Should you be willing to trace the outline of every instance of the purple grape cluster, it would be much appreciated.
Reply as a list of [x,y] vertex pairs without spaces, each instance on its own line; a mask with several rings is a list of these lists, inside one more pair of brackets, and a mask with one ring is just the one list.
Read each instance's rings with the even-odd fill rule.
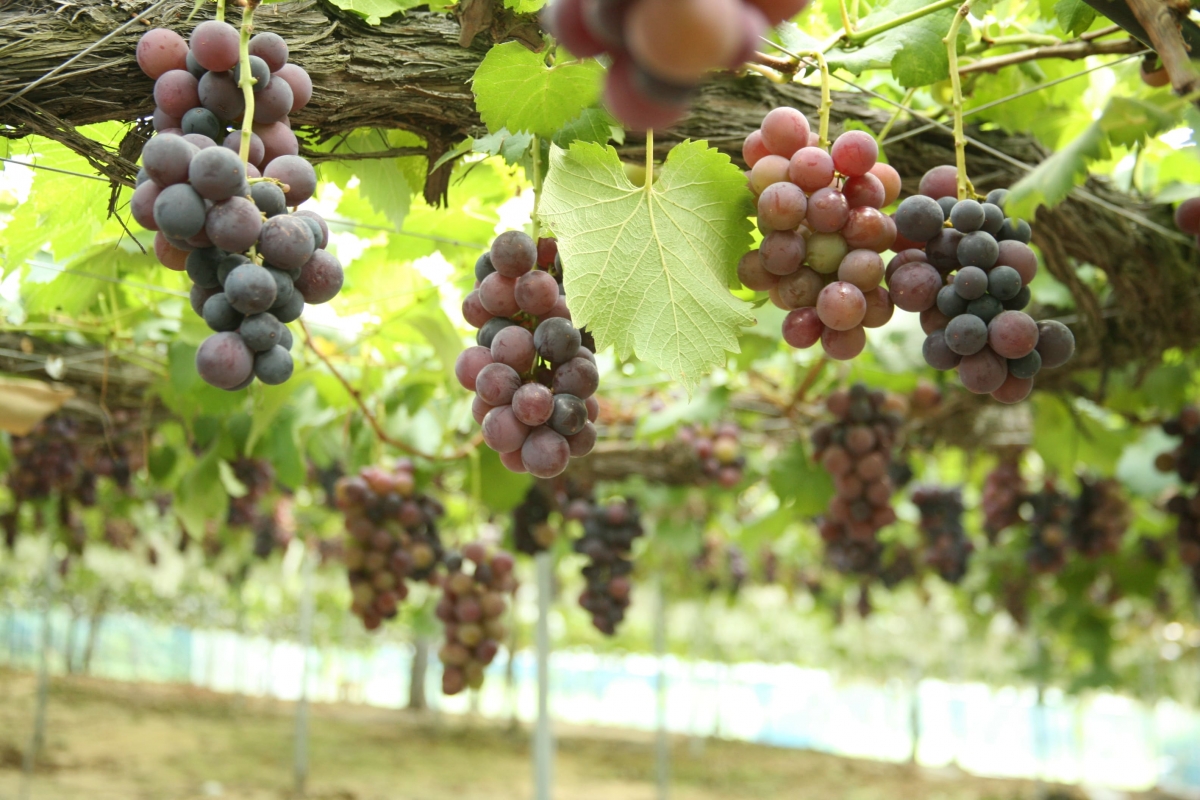
[[1020,509],[1026,495],[1026,487],[1019,468],[1019,457],[1006,457],[986,476],[983,488],[981,503],[984,516],[984,530],[990,543],[994,543],[1001,532],[1005,529],[1021,522]]
[[704,481],[716,481],[721,487],[729,489],[736,487],[742,481],[746,460],[740,444],[741,431],[735,423],[725,422],[711,429],[686,425],[681,427],[677,433],[677,440],[693,448],[700,461]]
[[742,549],[735,544],[726,542],[714,536],[706,536],[702,542],[700,551],[692,560],[691,565],[694,572],[700,577],[707,592],[714,593],[723,589],[732,597],[737,595],[749,579],[749,563]]
[[587,584],[579,599],[579,605],[591,614],[594,627],[605,635],[613,635],[618,624],[623,620],[631,599],[633,561],[631,554],[632,543],[644,533],[638,508],[632,500],[616,500],[606,504],[592,504],[582,521],[585,534],[574,543],[574,550],[588,558],[588,564],[581,570]]
[[499,454],[501,462],[511,471],[548,479],[563,473],[572,457],[581,457],[592,451],[598,435],[594,424],[600,409],[594,395],[600,381],[590,334],[573,326],[562,286],[562,262],[551,239],[537,243],[524,232],[511,231],[500,234],[475,264],[476,288],[463,299],[463,316],[477,330],[476,345],[465,350],[456,360],[455,371],[461,386],[476,393],[472,408],[473,416],[482,427],[484,442]]
[[1163,472],[1175,472],[1184,484],[1184,489],[1169,500],[1167,506],[1168,511],[1177,517],[1176,533],[1178,541],[1180,560],[1191,569],[1193,584],[1200,589],[1200,494],[1193,488],[1200,484],[1200,410],[1194,406],[1185,406],[1177,416],[1162,423],[1162,431],[1171,436],[1180,437],[1180,442],[1174,449],[1160,454],[1155,461],[1156,468]]
[[438,654],[443,665],[442,688],[446,695],[455,695],[467,688],[478,689],[482,687],[486,668],[494,659],[507,632],[501,618],[508,609],[508,598],[516,589],[513,557],[505,551],[490,552],[483,544],[476,542],[464,546],[461,554],[449,554],[445,560],[448,573],[442,583],[443,595],[436,607],[436,615],[444,624],[445,641]]
[[915,488],[910,498],[920,511],[920,528],[925,538],[924,560],[948,583],[957,584],[965,577],[969,558],[975,548],[967,536],[962,520],[964,506],[960,489],[926,486]]
[[318,213],[294,208],[312,197],[318,181],[312,165],[302,157],[287,115],[304,107],[312,96],[312,82],[304,70],[288,61],[288,45],[274,33],[257,33],[248,44],[254,108],[246,162],[239,156],[244,134],[239,128],[247,110],[242,87],[238,30],[226,22],[211,20],[196,25],[188,42],[171,29],[157,28],[144,33],[137,47],[137,61],[146,75],[155,80],[154,136],[143,145],[141,168],[130,204],[133,218],[146,229],[156,231],[155,251],[161,263],[173,270],[186,271],[192,282],[190,305],[214,332],[198,349],[195,367],[208,384],[230,391],[244,389],[256,379],[271,385],[283,383],[293,374],[292,335],[286,325],[300,317],[306,303],[326,303],[340,292],[344,278],[342,266],[327,249],[330,230]]
[[512,531],[515,548],[519,552],[532,555],[545,551],[552,546],[556,538],[555,532],[548,522],[553,509],[550,499],[542,489],[535,485],[530,488],[522,502],[512,510]]

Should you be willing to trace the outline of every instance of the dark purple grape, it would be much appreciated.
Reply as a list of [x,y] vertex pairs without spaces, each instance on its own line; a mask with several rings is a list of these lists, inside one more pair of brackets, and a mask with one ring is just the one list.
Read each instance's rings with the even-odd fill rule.
[[1007,361],[986,346],[977,353],[963,358],[958,367],[959,378],[965,389],[977,394],[989,394],[1002,386],[1007,378]]
[[1031,226],[1024,220],[1010,218],[1006,218],[1004,222],[996,236],[997,240],[1015,240],[1023,243],[1028,244],[1031,239]]
[[265,267],[250,263],[241,265],[230,272],[225,282],[225,294],[233,307],[243,314],[255,314],[267,311],[275,304],[277,289],[275,279]]
[[311,257],[304,265],[300,276],[295,282],[295,287],[304,297],[305,302],[309,304],[321,304],[329,301],[340,292],[344,281],[344,272],[341,264],[333,255],[324,250],[319,249],[314,251]]
[[254,355],[238,334],[231,332],[220,332],[209,336],[197,350],[195,363],[197,371],[201,378],[209,384],[222,389],[233,389],[246,381],[253,373],[255,362]]
[[485,252],[477,258],[474,269],[475,279],[481,282],[489,275],[495,272],[495,268],[492,266],[490,252]]
[[944,275],[958,269],[960,265],[957,252],[958,246],[964,235],[960,232],[952,228],[942,228],[939,233],[928,241],[926,245],[926,253],[929,263]]
[[243,315],[232,307],[226,295],[222,292],[214,294],[205,301],[201,315],[208,326],[213,330],[219,332],[235,331],[242,323]]
[[286,329],[271,313],[260,313],[245,317],[240,326],[239,332],[247,346],[256,352],[266,351],[281,343],[283,333]]
[[534,331],[534,342],[536,350],[541,357],[552,364],[561,364],[574,358],[581,344],[581,334],[568,320],[555,317],[543,320]]
[[288,323],[294,321],[300,317],[303,312],[305,304],[303,295],[298,291],[294,291],[290,299],[283,304],[277,304],[268,310],[282,323]]
[[276,284],[276,299],[274,305],[285,305],[289,303],[296,290],[294,282],[289,273],[269,266],[268,265],[267,269],[274,279]]
[[959,262],[962,266],[974,266],[985,270],[992,269],[999,256],[999,248],[996,239],[985,232],[979,230],[963,235],[956,252]]
[[1036,349],[1042,359],[1042,367],[1047,368],[1055,368],[1067,362],[1073,354],[1075,349],[1075,340],[1072,332],[1067,326],[1055,320],[1045,320],[1038,323],[1038,340]]
[[290,270],[301,267],[308,261],[316,248],[312,231],[308,224],[292,215],[280,215],[269,219],[262,225],[258,241],[258,250],[268,262],[277,267]]
[[315,240],[319,249],[325,249],[328,243],[329,230],[324,218],[315,212],[305,209],[294,211],[294,216],[308,223],[313,231]]
[[188,181],[188,170],[192,159],[200,150],[179,136],[172,134],[157,134],[147,141],[142,150],[142,163],[149,177],[161,188]]
[[1015,268],[1007,266],[996,266],[988,274],[988,293],[1002,302],[1015,298],[1020,292],[1022,288],[1022,278]]
[[217,277],[217,268],[225,253],[217,248],[198,248],[189,253],[186,262],[186,272],[194,284],[206,289],[214,289],[220,286],[220,282]]
[[499,317],[493,317],[485,322],[479,329],[476,336],[477,344],[485,347],[490,348],[494,340],[495,335],[506,328],[517,324],[510,319]]
[[254,124],[270,124],[283,120],[290,112],[295,98],[290,84],[285,80],[272,80],[260,89],[255,87]]
[[184,239],[194,236],[205,227],[206,210],[203,198],[186,183],[178,183],[165,187],[154,201],[154,219],[159,231],[169,237]]
[[218,140],[222,135],[224,129],[219,119],[212,112],[205,108],[193,108],[183,115],[180,125],[185,134],[201,134],[214,141]]
[[985,223],[986,215],[982,205],[973,199],[965,199],[956,202],[949,214],[949,219],[954,228],[964,233],[970,233],[981,229]]
[[211,297],[220,292],[220,288],[207,289],[193,284],[189,293],[189,298],[191,306],[196,315],[203,317],[203,310],[205,302]]
[[286,199],[289,205],[296,206],[311,198],[316,188],[316,179],[315,170],[309,162],[297,155],[282,155],[271,160],[263,171],[263,176],[277,180],[286,186],[284,190]]
[[553,412],[549,422],[550,427],[558,433],[565,437],[569,437],[580,432],[588,422],[587,411],[584,401],[576,396],[564,393],[559,393],[554,396],[553,405]]
[[944,337],[947,347],[955,353],[964,356],[974,354],[983,348],[988,342],[988,326],[979,318],[970,314],[963,314],[953,318],[944,330]]
[[287,213],[287,206],[284,194],[277,184],[269,182],[261,182],[251,185],[251,196],[254,203],[259,210],[269,218]]
[[945,218],[941,208],[935,200],[921,195],[913,195],[901,202],[895,213],[895,219],[897,230],[901,235],[912,242],[925,242],[934,238],[942,230]]
[[1002,210],[996,205],[990,202],[986,202],[981,205],[984,213],[984,221],[980,229],[994,236],[998,234],[1003,225],[1005,217]]
[[594,394],[599,385],[599,375],[596,365],[584,358],[576,357],[558,366],[553,377],[552,388],[556,394],[566,394],[573,395],[579,398],[587,398]]
[[216,115],[219,119],[228,121],[240,118],[245,113],[245,102],[243,93],[228,72],[215,72],[211,71],[206,73],[199,79],[198,98],[201,105]]
[[957,366],[963,357],[951,350],[945,339],[945,329],[934,331],[927,336],[922,346],[923,356],[927,364],[935,369],[942,370],[948,370]]
[[219,284],[223,287],[226,279],[231,271],[241,264],[250,263],[250,259],[243,255],[235,253],[229,253],[222,257],[218,263],[217,268],[217,277]]
[[258,57],[265,61],[271,72],[275,72],[281,69],[287,62],[289,51],[286,41],[276,33],[265,32],[256,34],[250,39],[248,48],[251,55]]
[[1042,366],[1042,357],[1036,349],[1021,358],[1008,360],[1008,374],[1019,379],[1030,379],[1036,376]]
[[566,437],[569,447],[571,457],[581,457],[586,455],[591,452],[595,445],[597,438],[597,431],[594,425],[590,421],[585,423],[584,427],[576,434]]
[[936,298],[936,307],[946,316],[952,318],[964,313],[967,309],[967,301],[958,294],[953,284],[940,288]]
[[239,252],[247,250],[259,240],[265,227],[258,209],[252,201],[240,196],[233,196],[214,205],[208,212],[205,231],[215,245],[229,252]]
[[247,179],[245,165],[235,153],[223,147],[213,147],[203,150],[194,156],[189,166],[189,181],[193,188],[205,199],[217,202],[243,193]]
[[953,285],[956,292],[961,298],[970,301],[983,296],[988,290],[989,281],[988,274],[980,268],[972,266],[967,266],[959,270],[955,276]]
[[1004,310],[1004,307],[999,300],[989,294],[985,295],[975,300],[970,301],[967,305],[966,313],[979,317],[983,322],[988,323]]
[[[266,61],[259,57],[252,54],[249,57],[252,78],[255,82],[252,87],[253,92],[258,93],[269,85],[271,78],[271,71]],[[241,83],[241,60],[232,70],[232,76],[234,80],[240,87]],[[289,88],[289,99],[288,110],[290,110],[290,85]],[[256,113],[256,121],[258,121]]]
[[253,365],[254,376],[267,385],[278,385],[287,381],[293,373],[294,363],[291,354],[281,346],[276,345],[265,351],[259,353],[255,356]]
[[1028,286],[1024,286],[1014,298],[1003,302],[1003,308],[1006,310],[1021,310],[1025,308],[1031,300],[1031,291]]

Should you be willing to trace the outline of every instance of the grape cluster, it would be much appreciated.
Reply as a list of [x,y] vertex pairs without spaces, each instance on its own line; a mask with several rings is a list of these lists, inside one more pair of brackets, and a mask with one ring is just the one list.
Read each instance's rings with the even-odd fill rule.
[[529,489],[523,501],[515,507],[512,513],[512,529],[514,545],[518,552],[533,555],[546,550],[552,546],[556,538],[554,529],[549,525],[548,520],[553,509],[550,499],[542,489],[535,485]]
[[1088,558],[1095,558],[1102,555],[1116,553],[1131,522],[1132,514],[1129,504],[1120,491],[1119,483],[1112,479],[1096,479],[1080,478],[1080,493],[1075,503],[1074,514],[1069,530],[1070,542],[1074,548]]
[[724,488],[735,488],[741,481],[746,460],[741,451],[740,430],[735,423],[722,423],[711,430],[690,426],[682,426],[677,433],[677,440],[693,448],[700,461],[704,481],[715,481]]
[[432,580],[443,553],[436,522],[445,512],[435,499],[416,491],[412,462],[400,459],[392,470],[375,467],[365,468],[356,476],[339,479],[335,491],[338,508],[342,511],[348,535],[345,540],[344,557],[353,599],[351,609],[368,630],[378,629],[383,620],[396,617],[399,603],[408,595],[407,580]]
[[752,193],[757,197],[757,223],[764,236],[759,248],[741,257],[737,270],[742,285],[755,291],[768,291],[773,304],[789,312],[781,328],[785,342],[802,350],[820,342],[828,357],[847,361],[861,353],[865,345],[865,328],[881,327],[891,318],[895,306],[883,285],[885,266],[880,254],[892,247],[897,232],[893,219],[879,210],[894,201],[900,191],[900,176],[892,166],[878,162],[878,145],[872,136],[856,129],[841,134],[826,152],[803,114],[793,108],[780,107],[768,112],[759,129],[747,136],[743,148]]
[[752,57],[768,27],[794,16],[806,7],[808,0],[554,0],[543,13],[543,24],[567,50],[579,58],[606,55],[612,60],[606,75],[604,97],[607,108],[628,130],[664,129],[679,121],[687,112],[690,101],[707,73],[721,69],[736,69]]
[[[1177,417],[1164,421],[1161,427],[1165,434],[1182,438],[1174,450],[1160,454],[1155,461],[1156,469],[1165,472],[1176,472],[1185,485],[1200,485],[1200,409],[1193,406],[1185,406]],[[1171,498],[1167,505],[1168,511],[1177,517],[1177,534],[1181,561],[1192,569],[1193,584],[1200,589],[1200,494],[1193,489],[1189,495],[1186,490]]]
[[731,597],[737,595],[749,579],[749,563],[742,549],[734,544],[724,542],[713,536],[706,536],[702,542],[700,551],[692,560],[692,570],[702,581],[706,592],[713,593],[724,588]]
[[1051,573],[1060,571],[1065,564],[1067,547],[1070,542],[1069,533],[1074,513],[1074,504],[1069,496],[1058,488],[1053,480],[1047,480],[1041,491],[1028,495],[1026,499],[1032,510],[1029,545],[1025,559],[1034,573]]
[[910,498],[920,511],[920,527],[925,537],[925,550],[924,559],[947,583],[958,584],[966,575],[968,559],[975,548],[966,535],[962,520],[964,506],[960,489],[928,486],[915,488]]
[[602,634],[613,635],[631,601],[632,543],[644,533],[640,518],[640,513],[633,500],[616,500],[606,504],[593,504],[582,519],[584,534],[574,544],[574,549],[589,560],[582,570],[587,585],[579,599],[580,606],[592,615],[593,624]]
[[983,488],[981,502],[984,518],[984,530],[990,543],[994,543],[1001,532],[1005,529],[1021,522],[1020,510],[1026,494],[1026,487],[1019,468],[1019,455],[1002,458],[999,464],[986,476]]
[[513,472],[528,472],[539,478],[552,478],[564,472],[571,457],[584,456],[594,448],[597,432],[594,423],[600,409],[594,395],[600,381],[591,336],[572,325],[562,286],[562,266],[554,239],[535,241],[523,232],[511,231],[500,234],[475,265],[476,287],[463,301],[463,317],[477,329],[476,343],[458,356],[454,372],[463,387],[476,393],[471,412],[482,427],[484,442],[499,454],[502,464]]
[[1029,285],[1037,271],[1037,257],[1028,244],[1032,233],[1028,222],[1004,216],[1003,206],[1008,190],[993,190],[982,203],[972,198],[957,200],[957,172],[954,167],[942,166],[931,169],[921,180],[918,194],[906,198],[895,211],[897,255],[889,262],[886,277],[893,302],[903,310],[920,314],[922,327],[927,336],[922,348],[926,363],[938,370],[956,369],[963,386],[973,393],[988,394],[1003,403],[1016,403],[1026,398],[1032,389],[1034,376],[1043,368],[1059,367],[1072,356],[1076,344],[1069,328],[1054,320],[1038,322],[1022,311],[1031,300]]
[[508,607],[507,596],[515,591],[514,561],[511,555],[502,551],[491,553],[482,543],[472,543],[463,547],[461,555],[453,554],[446,557],[447,575],[442,583],[443,595],[436,607],[436,615],[444,624],[445,641],[438,654],[443,667],[442,686],[444,694],[455,695],[467,688],[478,689],[482,687],[486,667],[492,662],[506,633],[505,627],[500,619]]
[[202,342],[196,356],[196,370],[208,384],[235,392],[258,380],[275,386],[293,375],[292,335],[286,325],[300,317],[306,304],[326,303],[339,293],[344,279],[342,265],[326,249],[330,230],[316,212],[292,209],[312,197],[318,183],[312,165],[302,157],[287,115],[304,107],[312,96],[312,83],[304,69],[288,62],[287,42],[274,33],[259,33],[248,41],[254,107],[247,162],[239,156],[244,133],[229,127],[246,116],[247,105],[240,87],[239,31],[224,21],[209,20],[196,25],[188,42],[171,29],[157,28],[144,33],[137,47],[137,61],[146,75],[155,80],[154,134],[142,148],[142,165],[130,206],[134,219],[146,229],[157,231],[154,247],[160,262],[172,270],[186,271],[193,284],[189,297],[193,309],[215,333]]
[[894,543],[888,550],[886,563],[880,568],[878,574],[881,582],[887,589],[892,589],[909,579],[917,575],[917,559],[912,549],[902,544]]
[[902,420],[896,400],[882,391],[872,391],[860,383],[848,389],[835,390],[826,399],[827,410],[835,417],[833,422],[816,426],[811,433],[814,457],[833,478],[835,494],[818,526],[830,561],[841,572],[871,574],[878,570],[880,554],[877,532],[897,520],[891,502],[894,486],[889,474],[893,450]]

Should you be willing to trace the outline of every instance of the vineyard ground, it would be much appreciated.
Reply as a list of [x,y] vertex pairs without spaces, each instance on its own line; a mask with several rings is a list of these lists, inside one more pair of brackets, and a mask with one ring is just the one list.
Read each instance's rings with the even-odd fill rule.
[[[291,703],[235,697],[178,685],[132,684],[73,677],[53,680],[48,711],[47,743],[31,795],[38,800],[190,800],[209,797],[262,800],[291,797],[293,711]],[[312,708],[309,798],[339,800],[522,800],[532,795],[528,733],[481,720],[385,710],[356,705],[318,704]],[[701,748],[679,737],[672,742],[672,797],[679,800],[783,798],[798,800],[1031,800],[1039,795],[1032,782],[982,779],[949,769],[930,770],[724,741],[706,741]],[[570,800],[648,800],[655,796],[652,736],[646,733],[559,726],[556,796]],[[16,797],[23,751],[32,723],[36,681],[30,673],[0,670],[0,797]],[[1066,800],[1085,796],[1073,790],[1053,795]],[[1140,795],[1138,800],[1167,800],[1161,796]]]

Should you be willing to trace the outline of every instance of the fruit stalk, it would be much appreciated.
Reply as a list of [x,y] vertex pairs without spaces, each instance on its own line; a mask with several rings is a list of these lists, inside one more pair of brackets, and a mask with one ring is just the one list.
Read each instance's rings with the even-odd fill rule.
[[973,189],[968,178],[965,155],[965,138],[963,122],[963,105],[961,81],[958,69],[957,38],[960,26],[968,15],[974,0],[967,0],[959,8],[943,41],[946,45],[952,91],[952,105],[954,117],[954,138],[957,174],[957,197],[960,201],[973,195]]
[[248,164],[254,118],[255,101],[253,87],[255,82],[252,76],[249,49],[249,43],[253,27],[253,16],[259,0],[244,0],[245,5],[240,32],[239,47],[240,80],[238,85],[242,90],[245,103],[245,110],[241,132],[239,155],[242,161]]
[[648,193],[651,189],[653,180],[653,163],[654,145],[653,130],[649,128],[646,132],[646,174],[644,180],[644,188]]

